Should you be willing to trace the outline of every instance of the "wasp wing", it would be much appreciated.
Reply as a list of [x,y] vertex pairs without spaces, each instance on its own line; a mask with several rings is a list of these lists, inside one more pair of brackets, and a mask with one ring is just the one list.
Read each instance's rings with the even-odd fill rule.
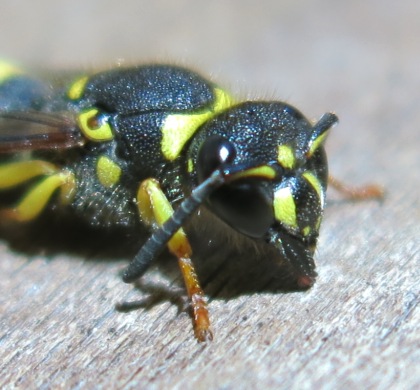
[[75,118],[67,113],[48,113],[36,111],[14,111],[0,112],[0,154],[11,153],[28,150],[32,151],[39,150],[64,149],[79,147],[83,146],[85,142],[77,126]]

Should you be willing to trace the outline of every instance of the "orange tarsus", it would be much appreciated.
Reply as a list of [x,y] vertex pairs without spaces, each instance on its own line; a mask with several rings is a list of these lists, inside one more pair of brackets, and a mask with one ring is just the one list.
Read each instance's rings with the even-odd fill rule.
[[191,301],[193,313],[195,335],[199,342],[209,341],[213,339],[213,335],[210,326],[209,313],[208,313],[205,295],[199,284],[197,276],[190,258],[184,257],[179,257],[178,259],[180,268],[184,279],[188,295]]
[[360,187],[352,187],[348,186],[335,178],[333,176],[329,175],[328,181],[331,186],[344,195],[350,199],[355,200],[360,200],[377,199],[382,200],[384,197],[384,191],[383,187],[374,184],[370,184]]

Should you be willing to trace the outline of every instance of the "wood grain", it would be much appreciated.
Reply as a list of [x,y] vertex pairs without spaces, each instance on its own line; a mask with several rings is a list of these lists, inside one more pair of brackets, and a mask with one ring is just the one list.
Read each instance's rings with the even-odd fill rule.
[[[0,50],[18,60],[60,67],[74,67],[93,63],[110,64],[122,57],[134,62],[171,57],[200,67],[241,90],[257,93],[276,91],[270,97],[289,100],[310,116],[319,117],[325,110],[336,110],[341,121],[329,139],[330,172],[353,184],[374,181],[383,184],[387,192],[384,202],[350,203],[331,190],[316,258],[319,276],[316,285],[306,292],[292,291],[286,274],[266,259],[238,253],[221,243],[199,236],[196,241],[196,261],[200,279],[208,296],[215,339],[211,344],[198,344],[193,337],[191,318],[184,309],[184,292],[175,261],[164,257],[136,287],[122,283],[119,273],[130,257],[117,239],[112,249],[99,250],[101,238],[45,228],[32,236],[24,233],[14,241],[3,231],[0,242],[0,388],[117,388],[234,389],[238,388],[329,389],[414,389],[420,387],[419,271],[420,225],[419,191],[420,55],[418,48],[420,6],[413,0],[402,3],[357,1],[346,4],[327,0],[310,2],[267,1],[258,6],[243,2],[240,14],[230,2],[185,2],[176,6],[170,0],[148,5],[128,0],[123,10],[107,2],[107,9],[85,6],[85,2],[73,1],[69,8],[47,0],[20,11],[12,3],[2,8]],[[120,302],[132,302],[133,309],[123,313],[115,308]]]

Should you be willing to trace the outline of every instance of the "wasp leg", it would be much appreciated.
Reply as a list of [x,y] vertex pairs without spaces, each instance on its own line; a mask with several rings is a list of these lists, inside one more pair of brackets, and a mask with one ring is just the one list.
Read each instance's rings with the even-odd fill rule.
[[329,175],[328,179],[328,183],[338,191],[342,193],[345,196],[352,200],[358,200],[379,199],[383,199],[384,195],[384,189],[380,186],[374,184],[370,184],[360,187],[350,187],[338,180],[333,176]]
[[60,195],[59,199],[61,204],[68,204],[71,200],[75,190],[76,186],[74,175],[71,171],[65,170],[62,171],[51,163],[39,160],[30,160],[5,164],[0,167],[0,190],[13,188],[39,176],[46,176],[32,186],[21,201],[14,207],[6,209],[0,210],[0,217],[6,219],[21,222],[29,221],[36,218],[43,210],[55,191],[60,188]]
[[[181,227],[172,237],[167,244],[170,252],[176,256],[185,282],[187,293],[191,301],[193,313],[194,329],[196,338],[200,341],[211,340],[213,336],[210,327],[210,323],[205,296],[203,291],[199,284],[198,278],[191,259],[192,250],[184,230]],[[154,179],[147,179],[141,183],[137,195],[138,207],[141,219],[147,224],[151,226],[161,226],[170,218],[174,211],[170,203],[161,189],[158,182]]]
[[53,164],[42,160],[29,160],[27,161],[19,161],[0,165],[0,190],[11,188],[20,185],[33,178],[42,175],[52,175],[58,171],[57,167]]

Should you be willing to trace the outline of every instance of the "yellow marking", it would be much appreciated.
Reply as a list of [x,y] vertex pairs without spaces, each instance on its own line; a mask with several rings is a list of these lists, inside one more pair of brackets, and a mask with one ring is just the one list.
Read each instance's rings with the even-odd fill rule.
[[44,175],[50,175],[55,173],[59,170],[55,165],[45,161],[39,160],[33,160],[31,161],[21,161],[3,164],[4,165],[0,165],[0,189],[5,189],[14,187],[23,183],[37,176]]
[[329,132],[330,131],[328,131],[323,132],[323,133],[310,143],[309,149],[307,153],[307,157],[311,157],[320,146],[325,140]]
[[20,202],[15,208],[2,210],[1,211],[0,215],[5,218],[21,222],[28,221],[33,219],[40,215],[43,210],[55,191],[60,188],[62,192],[60,196],[61,203],[68,204],[74,195],[76,184],[74,174],[69,171],[64,171],[45,178],[34,186]]
[[70,204],[74,197],[76,192],[76,185],[77,185],[74,173],[72,171],[68,170],[62,170],[61,174],[64,180],[60,189],[60,195],[59,200],[61,204],[66,205]]
[[87,110],[80,113],[77,119],[78,124],[83,134],[90,140],[98,142],[104,141],[108,141],[113,139],[113,135],[111,127],[107,120],[102,123],[97,121],[96,118],[99,114],[99,110],[95,108],[92,108]]
[[290,146],[286,145],[279,145],[278,148],[277,162],[284,168],[288,169],[292,169],[294,167],[295,163],[295,156],[293,150]]
[[188,159],[187,165],[187,169],[188,173],[192,173],[194,169],[193,159],[192,161],[192,159]]
[[160,226],[173,214],[172,206],[161,189],[157,180],[151,178],[145,180],[142,182],[138,191],[138,205],[141,216],[142,216],[147,224],[153,224],[154,221]]
[[302,175],[305,179],[313,188],[316,192],[320,201],[321,208],[323,208],[324,207],[325,199],[324,193],[320,182],[318,178],[312,173],[308,171],[302,174]]
[[275,219],[285,225],[289,226],[296,229],[298,226],[297,222],[296,207],[292,193],[290,188],[286,187],[287,188],[282,188],[276,191],[274,195],[274,200],[273,204],[274,208]]
[[20,69],[6,62],[2,61],[0,61],[0,83],[2,83],[8,79],[15,76],[22,75],[24,72]]
[[70,87],[67,93],[67,96],[72,100],[77,100],[81,98],[83,94],[84,90],[89,78],[88,76],[83,76],[75,81]]
[[316,222],[315,227],[316,231],[319,231],[321,224],[322,220],[322,216],[319,216]]
[[151,197],[153,192],[153,187],[155,186],[159,188],[158,182],[154,179],[147,179],[141,183],[138,189],[136,200],[137,200],[137,205],[140,217],[143,223],[151,227],[156,227],[156,225],[153,213],[153,209],[151,201]]
[[105,156],[99,156],[96,167],[96,172],[98,179],[103,186],[109,188],[113,186],[118,183],[122,172],[121,168],[113,161],[109,158]]
[[178,157],[185,144],[194,134],[201,125],[219,112],[229,107],[233,104],[232,98],[224,91],[216,88],[214,91],[215,96],[215,100],[212,107],[195,113],[178,114],[168,115],[165,120],[162,127],[162,136],[161,147],[162,153],[167,160],[172,161]]
[[306,227],[302,229],[302,232],[304,236],[308,236],[309,235],[311,231],[311,227],[310,226],[306,226]]
[[[151,178],[143,181],[140,186],[137,195],[137,204],[139,212],[141,218],[147,225],[152,226],[156,229],[158,226],[162,226],[172,215],[174,211],[170,203],[161,189],[157,180]],[[191,255],[192,251],[185,233],[181,227],[172,237],[168,244],[167,244],[170,251],[178,257],[188,257]]]
[[232,175],[231,180],[235,180],[243,178],[260,178],[270,180],[274,179],[276,177],[276,173],[275,169],[267,165],[262,166],[248,169],[237,173]]

